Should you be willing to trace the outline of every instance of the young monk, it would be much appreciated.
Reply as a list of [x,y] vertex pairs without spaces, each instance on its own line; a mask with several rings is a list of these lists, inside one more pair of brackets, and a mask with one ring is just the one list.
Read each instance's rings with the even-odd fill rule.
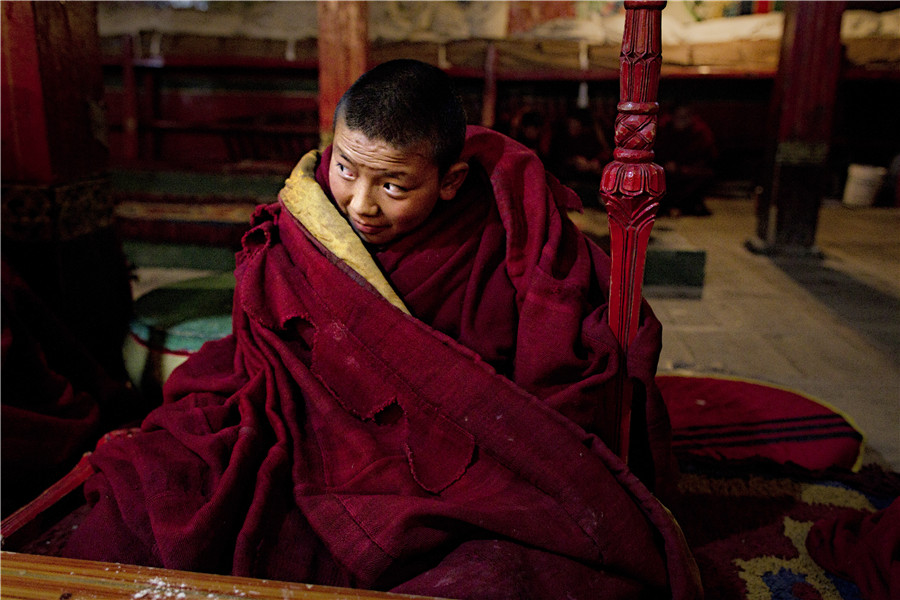
[[658,500],[592,432],[602,429],[608,382],[616,371],[625,368],[646,392],[635,431],[643,432],[643,473],[651,485],[665,474],[667,422],[652,380],[659,349],[659,326],[649,311],[628,357],[623,356],[604,316],[610,263],[565,217],[578,198],[546,174],[538,158],[525,147],[493,131],[465,125],[465,114],[443,71],[405,59],[374,68],[349,89],[336,110],[333,146],[302,157],[276,203],[258,209],[237,259],[232,335],[208,344],[173,373],[165,388],[166,403],[149,415],[134,438],[106,443],[92,457],[98,472],[85,487],[92,510],[69,541],[67,555],[284,580],[388,590],[452,598],[698,598],[700,593],[694,564],[676,524]]

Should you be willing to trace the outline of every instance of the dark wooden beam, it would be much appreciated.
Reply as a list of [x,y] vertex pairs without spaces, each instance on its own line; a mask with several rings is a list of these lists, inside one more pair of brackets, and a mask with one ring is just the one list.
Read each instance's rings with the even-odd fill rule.
[[767,162],[768,186],[764,186],[757,208],[757,238],[748,242],[748,248],[756,252],[771,254],[789,253],[816,254],[815,237],[823,190],[822,183],[831,143],[838,81],[840,76],[842,50],[840,30],[845,2],[785,2],[785,20],[779,67],[776,76],[770,113],[770,144]]

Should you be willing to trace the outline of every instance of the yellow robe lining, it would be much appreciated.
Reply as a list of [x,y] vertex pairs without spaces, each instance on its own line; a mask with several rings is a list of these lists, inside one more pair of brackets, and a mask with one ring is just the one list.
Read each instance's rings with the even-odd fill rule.
[[304,155],[294,168],[279,196],[289,211],[320,243],[362,277],[393,305],[405,313],[410,314],[405,305],[381,271],[359,237],[348,222],[331,202],[315,180],[315,171],[321,156],[320,151],[314,150]]

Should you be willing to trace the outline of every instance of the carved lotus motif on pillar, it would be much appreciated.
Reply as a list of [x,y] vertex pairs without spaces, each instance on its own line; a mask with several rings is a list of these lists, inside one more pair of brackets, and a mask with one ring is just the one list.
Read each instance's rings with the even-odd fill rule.
[[603,173],[601,189],[609,219],[614,220],[622,226],[637,228],[655,217],[661,197],[665,194],[665,179],[663,167],[654,163],[632,163],[617,160],[607,165]]

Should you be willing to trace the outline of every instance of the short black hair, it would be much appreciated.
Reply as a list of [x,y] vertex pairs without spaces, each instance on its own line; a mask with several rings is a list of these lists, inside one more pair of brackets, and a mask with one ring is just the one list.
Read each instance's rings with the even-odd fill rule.
[[420,61],[409,59],[397,59],[378,65],[361,76],[343,95],[337,105],[334,116],[335,126],[341,118],[349,129],[360,131],[370,138],[384,141],[398,148],[405,149],[425,141],[432,150],[433,159],[442,175],[460,158],[465,141],[467,118],[462,102],[453,87],[449,76],[439,68]]

